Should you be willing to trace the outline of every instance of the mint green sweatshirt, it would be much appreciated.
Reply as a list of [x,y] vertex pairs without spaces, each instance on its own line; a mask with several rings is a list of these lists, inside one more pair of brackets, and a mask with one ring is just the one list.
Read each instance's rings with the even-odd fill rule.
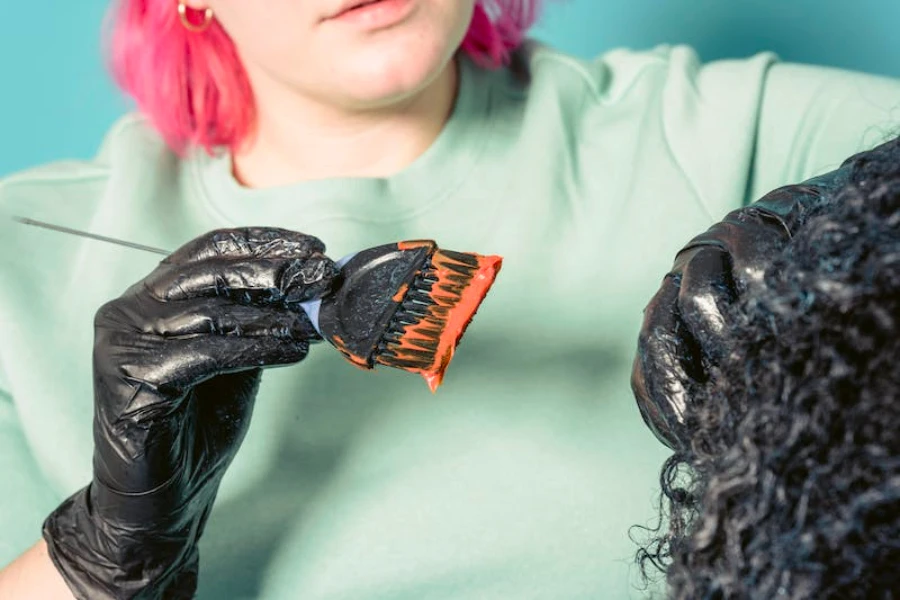
[[[6,212],[169,250],[213,228],[253,225],[280,226],[313,234],[325,241],[333,258],[378,244],[414,238],[435,238],[444,248],[504,256],[504,268],[466,335],[436,396],[418,377],[396,370],[359,371],[323,343],[302,364],[266,372],[248,438],[226,478],[201,546],[200,598],[404,599],[487,598],[621,598],[641,596],[629,528],[654,522],[659,468],[667,453],[645,428],[630,392],[629,373],[642,312],[682,244],[730,211],[780,185],[830,170],[851,154],[890,136],[900,103],[900,81],[822,68],[778,63],[772,55],[702,64],[688,47],[665,47],[646,52],[616,51],[585,62],[530,43],[521,53],[526,69],[487,72],[463,58],[460,94],[452,116],[437,141],[412,165],[391,177],[317,180],[269,189],[244,189],[233,179],[227,154],[175,156],[139,116],[128,116],[114,126],[93,161],[54,163],[12,176],[0,182],[0,204]],[[13,223],[4,216],[0,231],[0,566],[38,540],[42,520],[61,500],[91,480],[92,322],[95,311],[155,268],[157,255]]]

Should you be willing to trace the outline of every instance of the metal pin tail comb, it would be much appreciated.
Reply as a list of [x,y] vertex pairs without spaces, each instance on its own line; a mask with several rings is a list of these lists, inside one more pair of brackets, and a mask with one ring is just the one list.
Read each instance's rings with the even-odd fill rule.
[[[347,360],[361,368],[372,369],[378,364],[420,374],[433,392],[441,384],[445,372],[465,331],[492,285],[502,264],[501,257],[442,250],[431,239],[393,243],[365,250],[338,262],[339,270],[333,291],[322,298],[300,304],[322,336],[340,351]],[[15,216],[17,222],[147,251],[167,255],[169,251]]]

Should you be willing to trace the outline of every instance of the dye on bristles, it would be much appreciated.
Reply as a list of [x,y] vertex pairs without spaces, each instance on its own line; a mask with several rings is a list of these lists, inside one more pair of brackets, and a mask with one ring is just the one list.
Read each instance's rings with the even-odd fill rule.
[[450,361],[460,340],[496,277],[502,263],[500,257],[441,250],[436,250],[429,258],[411,283],[374,356],[376,363],[421,374],[433,392],[441,384],[445,370]]

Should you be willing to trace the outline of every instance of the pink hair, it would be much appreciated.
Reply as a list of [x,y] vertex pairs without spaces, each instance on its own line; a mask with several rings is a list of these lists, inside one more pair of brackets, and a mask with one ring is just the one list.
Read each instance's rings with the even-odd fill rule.
[[[118,8],[112,16],[109,52],[112,73],[119,86],[136,101],[139,110],[147,116],[170,146],[179,153],[192,145],[210,150],[218,146],[236,147],[251,133],[255,122],[255,106],[251,86],[239,60],[235,47],[223,29],[215,22],[203,33],[190,32],[181,24],[174,0],[118,0]],[[526,31],[535,21],[542,0],[478,0],[472,22],[460,47],[485,68],[499,68],[507,62],[510,52],[520,44]],[[191,10],[188,14],[202,21],[202,15]]]

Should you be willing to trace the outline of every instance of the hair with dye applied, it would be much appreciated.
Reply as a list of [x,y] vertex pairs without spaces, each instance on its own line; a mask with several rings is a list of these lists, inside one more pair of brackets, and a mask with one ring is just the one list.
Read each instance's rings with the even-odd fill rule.
[[[108,54],[113,78],[175,151],[181,152],[190,147],[202,147],[209,151],[220,146],[235,148],[252,133],[256,118],[252,88],[232,42],[216,21],[202,34],[190,33],[181,24],[174,0],[116,0],[117,4],[111,14]],[[525,33],[536,20],[541,0],[479,0],[470,26],[460,48],[484,68],[499,68],[507,62],[510,54],[523,40]]]

